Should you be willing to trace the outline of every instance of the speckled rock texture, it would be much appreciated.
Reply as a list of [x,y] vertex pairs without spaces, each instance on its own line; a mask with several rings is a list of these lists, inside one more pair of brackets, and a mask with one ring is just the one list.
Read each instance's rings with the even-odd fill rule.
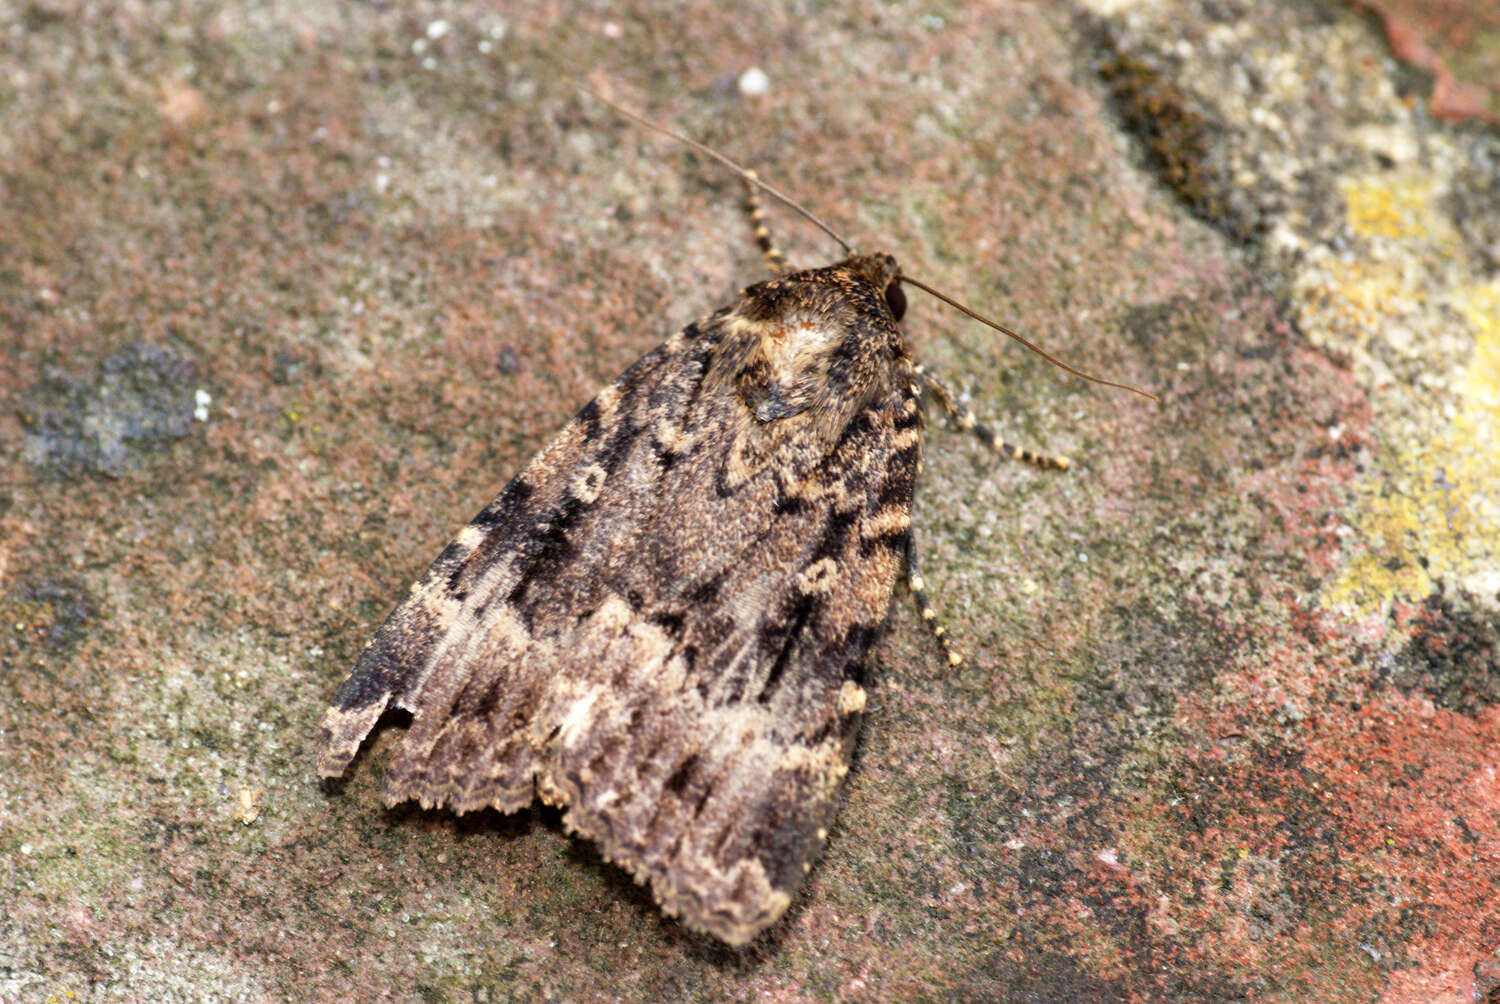
[[[0,1001],[399,1000],[1479,1001],[1500,999],[1500,163],[1492,93],[1435,109],[1435,84],[1497,59],[1481,31],[1460,51],[1396,3],[1146,2],[800,5],[729,16],[721,3],[348,5],[75,4],[0,5],[0,863]],[[784,921],[740,952],[684,931],[548,810],[463,816],[379,807],[379,780],[402,723],[388,724],[342,784],[316,778],[312,742],[323,708],[372,629],[443,544],[600,386],[659,341],[764,274],[730,175],[567,88],[565,71],[753,166],[869,250],[1021,329],[1073,363],[1159,392],[1160,406],[1079,382],[915,291],[905,325],[919,354],[1014,441],[1074,458],[1066,474],[992,465],[980,444],[933,421],[915,521],[930,587],[969,663],[950,670],[901,593],[874,671],[866,724],[828,849]],[[802,265],[839,257],[827,239],[772,205],[781,244]]]

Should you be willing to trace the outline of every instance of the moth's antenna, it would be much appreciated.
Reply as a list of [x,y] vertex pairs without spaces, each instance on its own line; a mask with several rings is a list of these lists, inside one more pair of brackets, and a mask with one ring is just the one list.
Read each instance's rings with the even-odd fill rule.
[[[759,178],[755,172],[744,167],[712,148],[654,122],[569,77],[563,77],[564,82],[601,102],[619,114],[646,128],[675,140],[711,158],[737,174],[748,183],[764,191],[806,219],[840,245],[846,254],[854,254],[852,246],[818,217],[772,185]],[[899,274],[895,278],[923,290],[968,316],[1001,332],[1065,371],[1091,382],[1132,392],[1159,403],[1157,396],[1138,388],[1087,374],[1065,363],[1014,331],[980,314],[933,288],[907,275]]]
[[711,158],[733,171],[749,183],[761,189],[806,219],[834,240],[848,254],[853,254],[853,248],[828,225],[808,210],[770,184],[762,180],[752,171],[743,167],[726,156],[696,141],[649,120],[627,108],[568,77],[563,77],[564,81],[580,91],[593,97],[627,118],[649,129],[669,137]]
[[926,292],[966,315],[1008,336],[1043,358],[1062,369],[1088,381],[1134,393],[1160,404],[1160,400],[1156,395],[1132,386],[1108,380],[1085,373],[1058,359],[1016,332],[984,316],[924,283],[904,274],[897,274],[896,279],[901,282],[910,284]]

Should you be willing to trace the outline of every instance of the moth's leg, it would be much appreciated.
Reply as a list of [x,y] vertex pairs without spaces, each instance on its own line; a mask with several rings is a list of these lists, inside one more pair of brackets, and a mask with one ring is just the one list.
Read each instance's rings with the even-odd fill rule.
[[998,437],[994,431],[979,422],[972,411],[957,401],[949,389],[936,377],[919,364],[913,367],[913,372],[923,388],[930,390],[947,415],[961,428],[972,433],[994,453],[1006,459],[1023,462],[1042,469],[1065,470],[1071,466],[1068,457],[1039,454],[1016,446]]
[[917,551],[914,533],[908,533],[906,542],[907,580],[909,589],[921,619],[940,647],[948,664],[955,667],[964,663],[964,656],[952,647],[948,639],[946,627],[940,623],[936,612],[930,603],[925,580],[919,571]]
[[[758,186],[747,179],[746,188],[745,208],[749,216],[755,239],[760,249],[767,267],[776,276],[788,274],[791,270],[785,256],[776,246],[764,219],[758,196]],[[752,178],[756,176],[752,169],[746,173]]]

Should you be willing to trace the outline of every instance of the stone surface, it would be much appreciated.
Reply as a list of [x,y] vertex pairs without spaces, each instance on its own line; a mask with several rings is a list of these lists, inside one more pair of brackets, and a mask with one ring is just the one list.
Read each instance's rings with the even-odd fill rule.
[[[1445,125],[1370,16],[1342,6],[1092,0],[1084,5],[900,3],[726,19],[719,4],[535,5],[505,20],[483,5],[76,5],[40,2],[0,10],[0,393],[14,405],[0,413],[0,1000],[886,999],[1475,1001],[1500,986],[1500,628],[1500,140],[1477,124]],[[934,427],[916,522],[934,595],[971,663],[949,671],[901,596],[877,669],[864,740],[828,850],[784,923],[743,953],[688,935],[547,812],[460,817],[378,807],[376,787],[394,724],[340,786],[315,779],[310,743],[324,705],[370,630],[441,546],[605,379],[760,273],[732,177],[561,85],[565,70],[757,168],[867,249],[893,250],[908,271],[1013,324],[1074,363],[1160,392],[1160,407],[1075,381],[914,291],[906,325],[919,352],[1014,440],[1076,459],[1067,475],[992,467],[976,443]],[[788,212],[769,210],[794,261],[819,264],[837,251]]]
[[1392,50],[1401,60],[1431,77],[1430,106],[1432,113],[1447,121],[1484,120],[1493,125],[1500,122],[1500,7],[1483,0],[1356,0],[1357,5],[1379,17]]

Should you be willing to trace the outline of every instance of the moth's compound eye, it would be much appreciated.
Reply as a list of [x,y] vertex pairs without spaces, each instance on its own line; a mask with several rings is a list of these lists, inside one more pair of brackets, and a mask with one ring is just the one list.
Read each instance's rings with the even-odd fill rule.
[[884,293],[887,304],[895,319],[899,322],[903,317],[907,306],[905,294],[898,281],[892,281],[886,288]]

